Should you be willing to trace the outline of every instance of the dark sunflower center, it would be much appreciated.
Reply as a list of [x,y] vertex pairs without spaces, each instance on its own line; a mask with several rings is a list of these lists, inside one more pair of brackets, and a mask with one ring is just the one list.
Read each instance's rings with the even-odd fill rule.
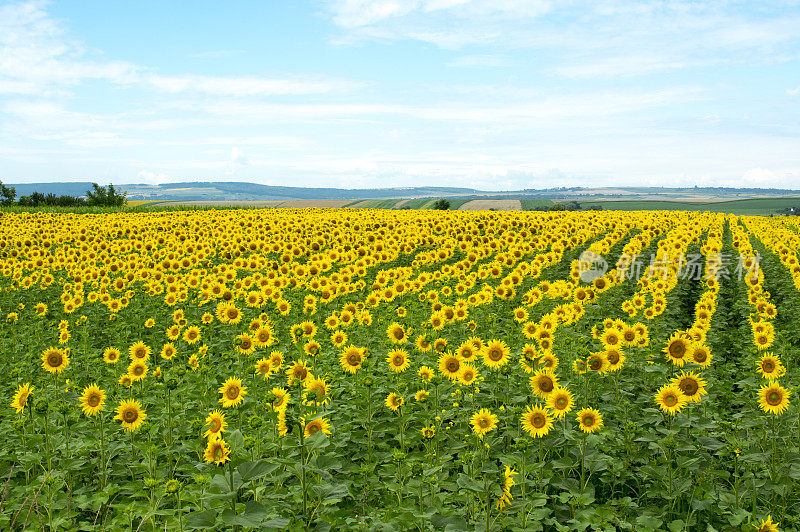
[[583,418],[583,425],[587,427],[590,427],[594,425],[595,421],[594,417],[591,415],[585,415]]
[[668,395],[664,398],[664,402],[666,406],[671,407],[676,405],[678,401],[677,397],[674,395]]
[[555,405],[558,410],[562,410],[566,408],[568,403],[567,398],[562,396],[563,397],[558,397],[554,402]]
[[694,353],[694,360],[699,363],[705,362],[707,358],[707,356],[706,352],[702,350],[699,350]]
[[123,414],[123,418],[127,423],[131,423],[135,422],[138,418],[138,412],[134,410],[126,410]]
[[100,398],[98,395],[94,394],[88,397],[87,404],[92,407],[97,407],[100,403]]
[[221,427],[221,423],[219,419],[215,419],[211,421],[210,426],[210,430],[215,433],[219,431]]
[[449,372],[453,373],[457,372],[460,366],[459,362],[455,359],[451,359],[447,361],[446,367]]
[[354,366],[358,365],[360,361],[359,356],[355,354],[351,354],[347,356],[347,361],[349,365]]
[[626,332],[624,336],[625,340],[629,342],[633,341],[635,338],[635,333],[633,332]]
[[768,393],[766,398],[766,402],[771,406],[775,406],[781,403],[782,398],[782,394],[775,390]]
[[774,371],[775,367],[774,363],[770,360],[765,360],[762,364],[762,369],[763,369],[765,373],[771,373]]
[[681,358],[685,355],[686,351],[686,347],[682,341],[676,341],[671,343],[669,347],[669,352],[676,358]]
[[60,354],[56,353],[50,353],[52,354],[48,355],[47,362],[48,360],[48,365],[52,367],[59,367],[62,363],[63,358]]
[[680,383],[680,387],[684,394],[688,396],[692,396],[697,393],[699,388],[699,384],[693,379],[685,379]]
[[239,389],[237,386],[233,385],[228,388],[226,392],[226,396],[231,400],[232,400],[236,399],[239,395]]
[[546,393],[552,391],[554,387],[554,383],[553,383],[552,379],[546,376],[544,376],[539,378],[538,386],[539,390]]
[[589,362],[589,368],[594,371],[596,371],[600,369],[602,365],[602,361],[597,357],[593,357]]
[[499,361],[503,356],[503,352],[499,349],[491,349],[488,354],[490,360],[495,361]]
[[308,428],[308,432],[311,434],[316,434],[320,429],[320,427],[316,424],[310,424]]
[[620,359],[618,353],[613,352],[609,352],[607,356],[608,359],[611,364],[616,364]]
[[488,419],[486,418],[481,418],[478,422],[479,427],[483,429],[484,429],[488,427],[490,423]]
[[532,416],[530,421],[531,421],[532,426],[538,429],[542,428],[545,425],[546,421],[545,417],[541,414],[537,413]]

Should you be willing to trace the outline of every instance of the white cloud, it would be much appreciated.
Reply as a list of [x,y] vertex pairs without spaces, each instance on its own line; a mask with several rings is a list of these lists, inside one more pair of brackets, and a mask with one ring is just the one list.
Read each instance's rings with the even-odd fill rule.
[[174,180],[166,174],[161,172],[155,172],[147,170],[141,170],[137,175],[141,183],[152,184],[154,185],[169,182]]
[[168,76],[153,75],[146,78],[147,82],[159,90],[171,93],[188,92],[197,92],[209,94],[241,97],[248,96],[321,94],[336,91],[343,91],[352,90],[362,84],[356,82],[332,79],[274,79],[250,77],[216,77],[192,75]]
[[494,54],[474,54],[468,55],[460,56],[446,63],[446,66],[468,68],[486,68],[507,67],[516,66],[518,63],[506,55]]
[[238,147],[232,147],[230,154],[230,158],[231,162],[237,165],[246,166],[249,164],[249,160],[243,151]]
[[800,86],[797,87],[793,89],[789,89],[786,91],[788,95],[792,96],[796,96],[800,95]]
[[289,78],[245,76],[160,75],[148,66],[91,56],[79,41],[70,38],[59,21],[52,19],[47,11],[47,2],[35,0],[15,2],[0,5],[0,94],[30,94],[47,95],[55,92],[69,90],[86,81],[101,80],[123,86],[135,84],[170,93],[191,92],[238,97],[297,94],[301,95],[353,90],[363,85],[356,81],[317,76],[300,76]]

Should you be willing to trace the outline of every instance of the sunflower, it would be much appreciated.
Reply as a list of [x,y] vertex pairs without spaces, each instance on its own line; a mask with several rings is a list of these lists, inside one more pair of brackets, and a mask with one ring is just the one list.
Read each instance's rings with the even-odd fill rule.
[[146,363],[142,360],[132,360],[127,369],[128,374],[132,381],[138,381],[144,379],[146,376],[148,371],[148,367]]
[[386,331],[387,336],[392,343],[399,344],[405,343],[407,339],[406,331],[404,329],[399,323],[394,322],[390,324]]
[[434,427],[426,426],[421,429],[421,433],[424,438],[428,439],[432,439],[435,435],[435,429]]
[[118,383],[122,386],[126,388],[130,388],[132,385],[133,381],[130,376],[126,373],[126,374],[121,375],[119,379],[118,378]]
[[620,344],[622,340],[622,336],[618,330],[612,328],[604,331],[601,335],[600,340],[606,348],[611,348],[616,347]]
[[29,398],[35,388],[29,382],[20,386],[16,392],[10,406],[14,408],[18,414],[23,412]]
[[479,374],[475,367],[468,363],[462,363],[461,368],[457,376],[458,381],[463,385],[472,385],[479,376]]
[[235,350],[239,353],[244,355],[248,355],[252,353],[255,349],[255,345],[252,337],[245,333],[243,333],[236,336],[234,340],[234,344]]
[[151,348],[140,341],[135,343],[130,346],[128,351],[131,359],[145,360],[149,359],[151,352]]
[[683,393],[680,387],[675,384],[665,384],[654,395],[654,400],[663,411],[673,416],[682,410],[683,407],[689,402],[687,397]]
[[496,502],[498,509],[502,509],[509,505],[513,497],[511,494],[511,489],[515,484],[513,476],[519,474],[508,466],[506,466],[502,479],[502,494],[500,498],[498,498]]
[[170,342],[163,345],[162,349],[160,353],[161,358],[168,360],[172,359],[176,353],[176,348],[174,344]]
[[684,365],[686,356],[691,352],[693,347],[691,342],[687,339],[678,335],[673,335],[670,339],[667,345],[663,350],[667,359],[671,361],[675,366],[681,367]]
[[545,368],[546,369],[536,370],[533,376],[529,380],[530,385],[534,393],[535,394],[546,399],[554,390],[558,385],[558,378],[549,369]]
[[288,385],[292,386],[298,381],[302,383],[311,376],[310,368],[301,360],[296,360],[286,371]]
[[572,410],[574,402],[572,396],[567,388],[559,386],[556,386],[552,392],[547,396],[547,405],[552,411],[554,416],[559,419],[563,417]]
[[429,391],[422,389],[424,390],[418,390],[415,394],[415,399],[417,402],[421,402],[425,400],[429,395]]
[[486,434],[497,427],[498,417],[490,412],[490,410],[483,408],[471,417],[470,422],[473,432],[481,438]]
[[410,366],[409,355],[407,352],[401,349],[394,349],[388,353],[386,360],[390,370],[396,373],[402,373]]
[[269,359],[272,371],[276,371],[280,369],[283,364],[284,360],[283,354],[279,351],[274,351],[270,353]]
[[391,409],[392,411],[396,411],[403,405],[404,401],[403,397],[391,391],[387,396],[385,400],[385,404],[387,408]]
[[121,352],[118,349],[111,347],[105,349],[102,355],[104,361],[109,364],[114,364],[118,362],[121,356]]
[[433,348],[435,352],[440,353],[440,354],[445,352],[447,347],[447,340],[444,338],[437,338],[433,343]]
[[337,330],[331,335],[330,340],[333,345],[337,347],[341,347],[348,342],[348,336],[343,330]]
[[227,379],[219,389],[219,393],[223,395],[219,400],[224,408],[237,407],[243,402],[245,394],[247,396],[247,388],[242,386],[242,381],[238,378],[233,377]]
[[591,371],[595,371],[600,374],[604,374],[608,371],[610,364],[608,360],[605,355],[605,352],[596,352],[598,353],[593,353],[586,359],[585,364],[586,369]]
[[547,410],[537,405],[538,406],[528,406],[520,419],[523,428],[531,436],[535,438],[545,436],[551,430],[553,423],[551,418]]
[[771,381],[766,385],[762,386],[759,390],[759,407],[765,412],[780,415],[788,408],[790,392],[785,388],[775,381]]
[[306,355],[311,356],[316,356],[319,352],[322,346],[315,340],[310,340],[303,345],[303,350]]
[[462,360],[467,361],[471,360],[475,357],[476,351],[471,341],[466,340],[457,348],[456,353]]
[[41,357],[42,363],[42,367],[50,373],[61,373],[69,363],[69,357],[66,350],[50,347],[44,351]]
[[774,355],[771,353],[765,353],[756,364],[758,373],[760,373],[764,378],[773,380],[784,375],[786,371],[778,356]]
[[604,354],[605,359],[608,361],[608,366],[607,371],[612,372],[616,371],[622,368],[626,360],[626,356],[619,349],[613,348],[607,348]]
[[753,525],[757,532],[780,532],[777,526],[779,523],[772,521],[771,515],[768,515],[766,519],[761,521],[760,525]]
[[331,435],[330,427],[330,423],[328,419],[324,418],[318,418],[313,420],[312,420],[305,424],[304,433],[304,437],[307,438],[315,434],[320,432],[326,435]]
[[84,388],[79,400],[83,413],[88,416],[94,416],[103,410],[104,403],[106,398],[105,392],[95,383]]
[[576,418],[579,424],[580,429],[585,433],[592,433],[601,429],[603,422],[602,414],[597,410],[593,408],[584,408],[577,413]]
[[227,423],[225,419],[225,414],[224,414],[218,410],[211,411],[205,420],[205,424],[208,428],[202,435],[209,440],[217,440],[222,438],[222,433],[226,431],[227,427]]
[[461,362],[458,356],[449,353],[443,353],[438,360],[438,368],[440,373],[444,376],[452,380],[456,380],[461,369]]
[[272,371],[272,367],[270,359],[266,357],[263,357],[254,363],[254,373],[257,374],[263,375],[265,380],[268,378]]
[[427,339],[427,336],[423,334],[418,336],[415,341],[415,346],[418,351],[426,352],[431,350],[432,347],[430,343]]
[[694,345],[690,355],[690,361],[702,367],[708,367],[711,363],[713,356],[707,347],[703,345]]
[[199,327],[195,326],[190,326],[184,331],[183,338],[186,343],[192,345],[199,341],[201,337],[201,332]]
[[304,388],[310,396],[309,400],[319,404],[325,404],[330,401],[329,393],[330,387],[323,378],[311,377],[304,382]]
[[285,410],[291,398],[291,396],[285,388],[273,387],[271,390],[271,394],[275,397],[273,401],[271,407],[276,411]]
[[363,353],[364,349],[349,345],[340,356],[340,366],[347,372],[353,374],[360,368],[364,358]]
[[224,440],[220,439],[208,440],[208,442],[204,454],[204,458],[207,463],[213,463],[217,465],[223,465],[225,462],[230,461],[230,448]]
[[417,373],[422,379],[429,382],[433,378],[434,374],[434,370],[427,366],[421,366]]
[[556,369],[559,364],[559,360],[556,356],[551,353],[547,353],[538,358],[538,364],[542,365],[546,368],[552,371]]
[[754,343],[758,350],[762,350],[767,349],[772,346],[775,336],[774,331],[765,331],[763,332],[758,332],[753,334],[753,339]]
[[671,379],[671,383],[677,386],[689,402],[700,402],[703,396],[707,394],[705,386],[708,383],[698,375],[693,372],[686,373],[682,371],[682,372]]
[[510,351],[506,343],[501,340],[489,340],[481,352],[484,365],[492,368],[498,368],[508,363],[510,359]]
[[146,418],[146,414],[138,400],[124,400],[117,406],[116,410],[117,414],[114,419],[120,420],[121,424],[128,432],[132,432],[138,429],[142,424]]

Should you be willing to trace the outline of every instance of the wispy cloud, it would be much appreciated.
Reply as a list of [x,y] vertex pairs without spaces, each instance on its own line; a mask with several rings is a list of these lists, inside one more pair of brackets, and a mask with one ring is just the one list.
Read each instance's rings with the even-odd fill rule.
[[518,62],[506,55],[498,54],[474,54],[460,56],[446,63],[446,66],[452,67],[473,68],[489,68],[510,67],[517,66]]
[[212,51],[207,51],[190,54],[190,57],[196,58],[207,59],[216,59],[227,58],[236,56],[244,54],[246,52],[243,50],[210,50]]

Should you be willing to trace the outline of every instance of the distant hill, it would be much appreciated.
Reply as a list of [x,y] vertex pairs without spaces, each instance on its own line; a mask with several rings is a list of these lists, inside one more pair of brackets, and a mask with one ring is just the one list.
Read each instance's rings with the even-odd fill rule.
[[[719,201],[739,199],[800,196],[800,190],[743,188],[697,187],[671,188],[649,187],[559,187],[544,189],[525,189],[514,191],[495,191],[453,187],[406,187],[363,189],[325,188],[313,188],[263,185],[249,182],[179,182],[155,185],[141,184],[115,184],[118,190],[126,192],[129,200],[187,201],[216,201],[319,200],[357,200],[431,198],[509,199],[591,200],[598,201],[632,200],[697,201]],[[82,196],[91,188],[91,182],[66,182],[7,184],[15,187],[18,195],[29,195],[35,191],[47,194]]]

